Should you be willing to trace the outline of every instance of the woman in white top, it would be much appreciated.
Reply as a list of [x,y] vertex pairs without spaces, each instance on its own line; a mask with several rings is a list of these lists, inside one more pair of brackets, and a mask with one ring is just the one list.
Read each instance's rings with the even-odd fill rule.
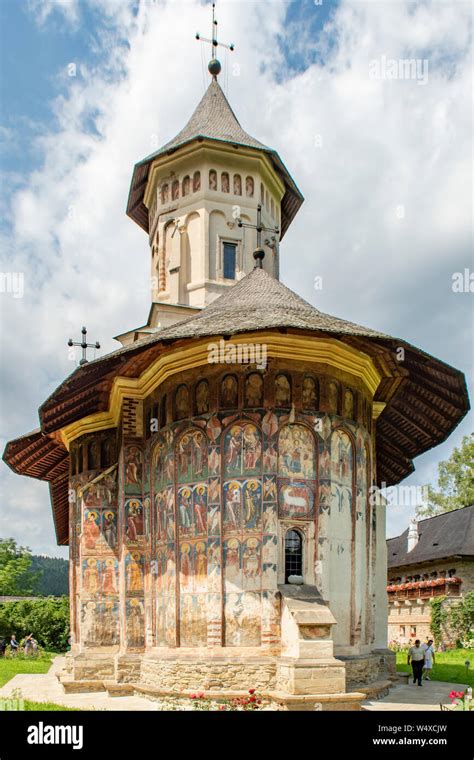
[[425,680],[431,680],[430,676],[429,674],[435,662],[435,655],[434,651],[433,640],[429,639],[423,646],[425,656],[424,665],[423,671]]

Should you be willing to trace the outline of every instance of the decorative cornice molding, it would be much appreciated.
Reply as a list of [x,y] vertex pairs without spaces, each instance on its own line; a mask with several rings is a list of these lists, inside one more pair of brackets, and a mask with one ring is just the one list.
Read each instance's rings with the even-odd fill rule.
[[[61,430],[61,439],[68,450],[72,441],[84,434],[118,426],[124,398],[141,400],[145,399],[160,385],[171,376],[209,363],[209,344],[215,345],[215,339],[207,338],[186,347],[172,348],[161,355],[137,378],[116,377],[110,394],[108,411],[92,414],[67,426]],[[373,397],[381,381],[381,376],[369,356],[335,339],[326,338],[322,339],[302,336],[259,332],[238,335],[226,342],[227,346],[244,344],[265,345],[268,357],[306,362],[305,364],[324,364],[338,369],[360,379]]]

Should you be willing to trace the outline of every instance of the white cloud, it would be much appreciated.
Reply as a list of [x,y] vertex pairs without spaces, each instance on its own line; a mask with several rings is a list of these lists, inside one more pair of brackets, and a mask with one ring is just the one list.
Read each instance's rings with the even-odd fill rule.
[[79,19],[79,0],[27,0],[28,9],[35,18],[39,26],[44,26],[47,21],[53,16],[57,14],[71,26],[76,26]]
[[[441,358],[472,373],[472,360],[465,351],[466,329],[473,297],[450,293],[450,274],[470,265],[471,190],[467,157],[471,150],[469,5],[436,3],[343,3],[317,44],[324,53],[325,65],[311,65],[305,72],[278,79],[285,70],[277,38],[286,34],[284,2],[248,3],[222,2],[219,6],[220,36],[237,44],[232,60],[241,65],[240,76],[228,75],[229,98],[244,128],[263,142],[276,147],[307,199],[281,246],[283,280],[322,310],[407,338]],[[52,105],[52,127],[35,144],[44,161],[11,196],[12,237],[6,241],[12,269],[25,272],[25,297],[21,301],[3,297],[4,431],[11,438],[35,426],[37,407],[72,368],[65,343],[86,323],[91,340],[100,340],[105,352],[117,347],[110,337],[144,322],[149,309],[148,276],[149,250],[145,233],[124,215],[133,164],[152,151],[156,134],[161,145],[181,129],[203,93],[202,53],[193,38],[196,28],[207,33],[210,8],[197,2],[142,3],[135,14],[131,4],[93,1],[104,25],[94,42],[106,56],[99,68],[78,60],[78,77],[70,78],[62,70],[63,93]],[[46,486],[6,474],[3,488],[10,532],[36,549],[54,553],[52,524]],[[429,58],[429,82],[423,87],[412,81],[370,80],[368,63],[379,56]],[[445,456],[467,428],[466,422],[445,446],[422,458],[421,474],[432,472],[439,451]],[[34,3],[30,5],[46,32],[57,3]],[[70,23],[80,24],[80,7],[75,3],[61,3],[59,9]],[[313,44],[308,25],[300,42],[303,58]],[[316,274],[323,274],[324,291],[315,293],[310,285]],[[322,147],[316,147],[315,136],[322,136]]]

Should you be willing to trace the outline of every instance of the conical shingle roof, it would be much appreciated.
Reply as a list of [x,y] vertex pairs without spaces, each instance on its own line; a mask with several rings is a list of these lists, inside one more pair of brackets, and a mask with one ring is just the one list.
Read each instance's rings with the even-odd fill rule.
[[127,214],[145,230],[149,231],[148,210],[143,201],[151,163],[161,156],[171,153],[195,140],[209,140],[227,143],[231,145],[247,147],[266,153],[285,186],[285,192],[281,202],[281,239],[303,201],[303,197],[277,152],[250,136],[241,126],[217,80],[213,79],[187,124],[175,137],[159,149],[135,165],[130,190],[127,207]]
[[262,269],[255,267],[252,271],[221,296],[197,314],[144,339],[143,343],[167,339],[174,339],[236,333],[282,327],[315,330],[338,334],[380,338],[389,337],[379,332],[327,314],[318,310],[279,281]]
[[193,114],[184,128],[171,140],[151,156],[155,158],[161,154],[199,137],[204,137],[217,140],[230,142],[245,146],[266,150],[270,149],[244,131],[241,126],[217,80],[213,79]]

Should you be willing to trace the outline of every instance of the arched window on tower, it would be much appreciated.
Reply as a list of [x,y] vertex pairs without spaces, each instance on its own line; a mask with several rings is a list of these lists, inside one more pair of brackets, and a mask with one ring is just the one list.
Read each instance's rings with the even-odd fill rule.
[[233,190],[235,195],[242,195],[242,183],[241,176],[238,174],[234,174],[233,179]]
[[209,189],[212,190],[217,190],[217,173],[216,171],[211,169],[209,172]]
[[177,200],[179,197],[179,179],[178,181],[177,179],[173,181],[172,186],[172,200]]
[[191,183],[190,178],[189,176],[185,176],[182,183],[182,196],[186,196],[190,194]]
[[291,528],[285,535],[285,583],[288,583],[288,578],[291,576],[303,576],[303,557],[302,536],[300,532]]
[[221,191],[224,193],[229,193],[230,189],[230,183],[229,176],[228,172],[222,172],[221,177]]
[[253,197],[254,193],[254,181],[252,177],[247,175],[246,180],[246,196],[249,197]]
[[201,186],[201,180],[200,171],[196,171],[193,176],[193,192],[197,192],[200,190]]

